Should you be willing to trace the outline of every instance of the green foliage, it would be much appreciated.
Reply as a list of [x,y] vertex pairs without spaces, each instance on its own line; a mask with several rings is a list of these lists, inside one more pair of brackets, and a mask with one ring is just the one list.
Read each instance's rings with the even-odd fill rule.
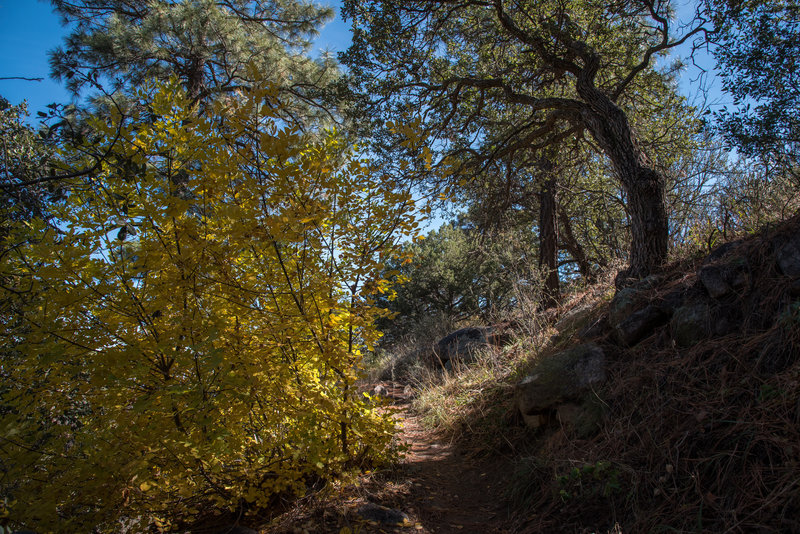
[[764,162],[741,159],[733,163],[724,157],[712,155],[708,162],[716,166],[708,175],[714,180],[692,204],[688,198],[681,201],[688,209],[683,219],[684,228],[680,237],[681,244],[690,248],[707,252],[723,242],[762,230],[767,225],[787,218],[800,209],[799,184],[792,177],[777,171],[774,166]]
[[12,106],[0,96],[0,222],[13,219],[43,214],[47,200],[58,193],[57,188],[35,183],[31,183],[44,174],[52,158],[52,151],[40,134],[23,122],[28,115],[26,103]]
[[427,318],[443,316],[455,322],[473,316],[482,316],[487,319],[511,308],[514,303],[514,283],[526,279],[531,283],[539,282],[536,270],[534,235],[530,230],[521,229],[515,232],[483,234],[473,225],[467,224],[446,224],[428,233],[426,237],[404,246],[402,258],[388,264],[388,273],[395,274],[401,281],[393,294],[382,299],[381,304],[396,315],[393,319],[381,320],[381,328],[387,335],[387,341],[396,341],[403,332],[409,332],[415,324],[422,324]]
[[[669,228],[665,204],[667,182],[664,169],[672,166],[671,154],[657,155],[661,147],[692,132],[691,109],[677,96],[670,69],[656,68],[655,61],[702,29],[695,25],[674,30],[670,1],[657,3],[592,1],[570,2],[516,2],[512,1],[468,2],[417,0],[377,0],[366,2],[344,0],[343,13],[354,21],[353,46],[342,56],[361,98],[357,111],[363,114],[365,127],[375,131],[376,145],[389,164],[400,143],[391,131],[380,131],[380,121],[413,115],[420,117],[421,127],[432,139],[430,169],[447,168],[455,179],[446,184],[426,167],[409,174],[424,179],[433,190],[448,193],[500,162],[519,168],[533,167],[551,151],[563,152],[575,145],[603,155],[624,193],[630,229],[630,275],[646,275],[664,261],[668,248]],[[670,134],[660,138],[656,127],[665,125]],[[548,262],[552,263],[552,246],[547,247]],[[538,173],[539,187],[546,177]],[[646,144],[657,154],[647,154]],[[548,217],[548,236],[553,221]],[[642,124],[654,130],[647,134]]]
[[268,74],[270,81],[280,88],[284,116],[291,116],[295,120],[317,114],[312,102],[319,101],[319,88],[338,76],[338,69],[331,58],[315,61],[306,54],[317,31],[332,15],[332,10],[304,0],[183,0],[179,1],[157,0],[85,0],[75,1],[52,0],[55,9],[68,22],[73,23],[64,45],[51,52],[52,73],[74,91],[111,83],[115,89],[137,87],[150,78],[165,80],[177,75],[192,98],[204,101],[222,94],[230,94],[257,81],[252,76],[251,65]]
[[[391,256],[397,238],[414,233],[414,206],[409,193],[397,192],[394,182],[362,160],[334,133],[314,142],[280,120],[272,105],[279,89],[269,86],[245,91],[239,99],[215,104],[200,116],[187,93],[175,81],[137,90],[140,114],[127,118],[117,114],[92,120],[93,141],[109,154],[98,173],[71,180],[69,194],[51,206],[52,218],[12,222],[2,242],[0,336],[14,343],[3,355],[0,397],[1,490],[9,523],[42,531],[117,531],[120,518],[144,518],[144,522],[168,529],[170,520],[191,518],[210,505],[230,508],[268,505],[277,495],[303,492],[308,480],[331,477],[356,461],[380,461],[388,457],[393,424],[352,387],[360,372],[361,352],[377,341],[375,294],[389,288],[381,273],[381,261]],[[82,154],[84,146],[64,148]]]
[[720,69],[725,91],[733,96],[735,109],[723,109],[717,116],[728,140],[745,154],[767,157],[797,173],[797,152],[800,139],[800,77],[797,60],[800,55],[800,9],[795,2],[782,0],[773,1],[751,0],[728,2],[709,0],[708,4],[716,23],[716,47],[714,51]]
[[[356,109],[372,130],[382,127],[381,121],[415,112],[424,117],[423,127],[438,139],[434,156],[451,154],[476,164],[463,169],[466,173],[521,152],[523,159],[541,156],[541,149],[551,144],[564,145],[583,138],[584,129],[590,129],[582,113],[596,110],[588,94],[578,89],[577,80],[595,85],[628,113],[639,113],[644,121],[671,111],[670,99],[662,101],[665,75],[652,68],[650,54],[663,54],[663,49],[672,45],[669,23],[659,19],[670,14],[669,2],[657,5],[652,12],[635,3],[616,4],[602,1],[578,2],[435,2],[417,0],[409,1],[344,1],[343,13],[354,21],[353,45],[343,56],[365,104]],[[378,141],[384,148],[388,133]]]

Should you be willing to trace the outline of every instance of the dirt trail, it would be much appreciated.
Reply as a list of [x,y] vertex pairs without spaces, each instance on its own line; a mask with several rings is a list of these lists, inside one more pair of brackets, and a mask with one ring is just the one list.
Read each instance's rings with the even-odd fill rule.
[[488,458],[475,457],[456,444],[447,442],[423,426],[412,410],[403,386],[383,383],[392,404],[386,407],[398,421],[398,442],[408,447],[401,462],[392,469],[363,475],[358,484],[346,485],[336,497],[319,501],[312,497],[296,504],[270,528],[261,532],[279,534],[512,534],[512,524],[519,524],[508,514],[507,493],[514,464],[508,459],[495,456]]
[[[455,444],[444,442],[422,426],[416,415],[410,411],[408,401],[403,395],[402,387],[387,387],[389,395],[395,402],[393,408],[400,427],[399,442],[407,444],[408,448],[399,471],[406,480],[410,487],[399,510],[407,514],[414,525],[413,530],[435,534],[468,533],[498,533],[511,532],[506,499],[506,490],[512,470],[506,460],[494,458],[490,459],[472,458]],[[395,532],[410,531],[408,526]]]

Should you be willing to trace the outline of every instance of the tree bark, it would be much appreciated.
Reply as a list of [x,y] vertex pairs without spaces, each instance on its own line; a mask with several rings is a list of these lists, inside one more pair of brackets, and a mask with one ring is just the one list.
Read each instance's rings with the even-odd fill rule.
[[556,181],[555,177],[551,174],[544,181],[540,195],[540,210],[539,223],[540,245],[539,267],[545,276],[545,287],[543,308],[546,309],[557,305],[560,297],[560,286],[558,272],[558,235]]
[[564,249],[571,255],[576,262],[580,272],[586,283],[594,283],[595,277],[585,252],[583,248],[575,237],[572,228],[571,222],[565,211],[559,205],[558,214],[560,225],[560,235],[562,236]]

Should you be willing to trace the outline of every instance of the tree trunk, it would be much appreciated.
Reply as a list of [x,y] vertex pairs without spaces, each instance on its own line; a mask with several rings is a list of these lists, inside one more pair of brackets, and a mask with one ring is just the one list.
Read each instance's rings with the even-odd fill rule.
[[557,257],[558,251],[557,202],[556,189],[556,178],[552,175],[545,180],[539,195],[540,201],[539,232],[540,236],[540,249],[539,266],[545,277],[545,287],[543,307],[546,309],[554,306],[558,303],[560,292]]
[[573,258],[577,262],[579,270],[586,283],[592,283],[595,279],[595,277],[585,252],[583,248],[575,237],[572,228],[571,222],[565,211],[559,205],[558,214],[560,225],[561,235],[563,239],[563,244],[565,249]]
[[667,257],[669,236],[665,197],[666,188],[664,177],[652,169],[646,168],[640,168],[636,174],[636,178],[626,189],[632,237],[630,268],[628,273],[629,277],[641,278],[651,273],[662,265]]
[[624,277],[637,278],[645,277],[660,267],[666,259],[668,250],[668,219],[666,209],[666,179],[656,171],[636,143],[625,113],[605,94],[593,86],[593,68],[588,68],[585,76],[579,76],[577,87],[578,93],[587,104],[582,114],[583,122],[611,161],[625,192],[632,239],[630,257],[630,266]]

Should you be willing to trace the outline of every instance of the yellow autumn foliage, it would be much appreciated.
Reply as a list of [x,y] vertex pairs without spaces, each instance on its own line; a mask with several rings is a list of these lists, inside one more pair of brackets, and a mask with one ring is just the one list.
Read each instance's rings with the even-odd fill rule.
[[0,271],[2,352],[0,398],[0,504],[4,524],[47,532],[117,531],[124,520],[135,529],[191,518],[211,503],[220,507],[267,506],[279,494],[302,492],[310,481],[331,476],[359,462],[382,461],[390,455],[391,421],[354,390],[363,351],[377,339],[373,321],[383,312],[372,305],[371,295],[389,288],[379,276],[382,259],[391,255],[399,238],[415,233],[413,198],[364,161],[333,132],[311,139],[276,117],[274,93],[267,85],[219,103],[200,117],[176,82],[139,91],[139,116],[95,118],[93,148],[107,155],[99,172],[71,184],[67,198],[52,207],[53,219],[4,224]]

